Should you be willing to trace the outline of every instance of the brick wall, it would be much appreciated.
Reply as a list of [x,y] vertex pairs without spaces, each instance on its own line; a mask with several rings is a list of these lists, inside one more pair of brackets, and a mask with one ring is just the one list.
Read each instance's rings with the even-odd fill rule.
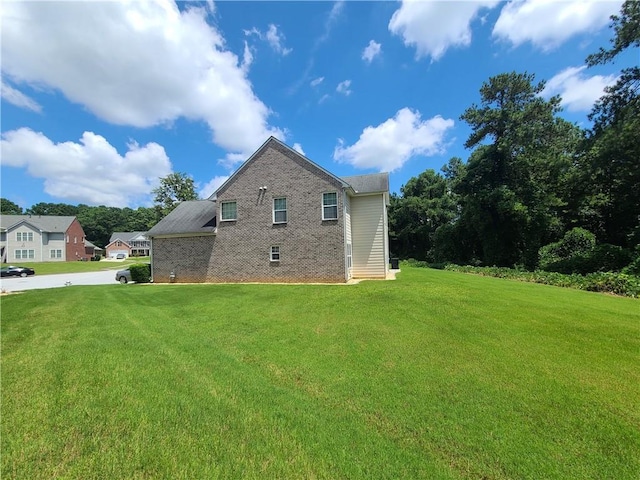
[[170,283],[170,274],[174,271],[176,283],[200,283],[212,281],[207,272],[215,266],[215,261],[213,257],[214,247],[216,236],[206,236],[171,238],[154,238],[152,242],[153,262],[153,283]]
[[89,259],[90,256],[86,253],[84,242],[85,233],[81,225],[77,219],[74,219],[66,232],[65,242],[66,248],[66,261],[78,260],[82,258]]
[[[345,282],[343,192],[341,183],[294,153],[274,142],[269,144],[255,155],[223,190],[217,192],[218,213],[218,228],[215,246],[215,265],[209,273],[212,281],[305,282]],[[338,199],[338,220],[322,221],[322,196],[323,192],[336,192]],[[286,197],[288,222],[284,224],[273,224],[273,198]],[[238,213],[237,221],[227,222],[221,220],[221,203],[228,200],[236,200]],[[270,248],[275,245],[280,246],[280,262],[270,261]],[[268,187],[266,191],[259,188],[264,186]]]

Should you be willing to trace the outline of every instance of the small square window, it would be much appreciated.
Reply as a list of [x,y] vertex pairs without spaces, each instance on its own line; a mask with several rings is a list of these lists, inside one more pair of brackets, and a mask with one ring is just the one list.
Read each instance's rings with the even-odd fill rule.
[[287,223],[287,198],[274,198],[273,215],[273,223]]
[[336,220],[338,217],[337,192],[330,192],[328,193],[323,193],[323,201],[322,220]]
[[231,201],[227,202],[221,202],[221,221],[232,221],[237,220],[237,205],[236,201]]
[[278,246],[271,246],[270,253],[270,259],[272,262],[276,262],[280,261],[280,247]]

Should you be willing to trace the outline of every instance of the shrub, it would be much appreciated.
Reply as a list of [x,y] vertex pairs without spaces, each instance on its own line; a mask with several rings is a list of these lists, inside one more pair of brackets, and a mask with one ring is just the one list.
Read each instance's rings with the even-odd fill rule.
[[549,270],[549,266],[561,261],[566,260],[578,255],[583,255],[588,253],[594,249],[596,244],[596,239],[594,234],[583,228],[576,227],[568,231],[560,241],[549,244],[539,249],[539,266],[544,270]]
[[447,270],[516,280],[591,291],[611,293],[618,295],[638,298],[640,294],[640,277],[628,274],[607,272],[591,273],[587,275],[567,274],[537,270],[532,272],[501,267],[485,267],[461,266],[450,264],[444,268]]
[[135,264],[128,267],[131,273],[132,281],[139,283],[149,283],[151,276],[150,264]]

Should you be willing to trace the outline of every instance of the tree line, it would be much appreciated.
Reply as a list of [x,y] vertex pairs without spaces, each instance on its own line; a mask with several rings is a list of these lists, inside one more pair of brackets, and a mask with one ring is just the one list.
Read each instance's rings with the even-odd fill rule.
[[[496,75],[483,84],[480,90],[480,103],[471,105],[460,117],[472,129],[464,146],[472,151],[466,163],[454,157],[438,172],[428,170],[411,179],[402,187],[399,195],[392,195],[389,214],[391,249],[397,256],[432,262],[534,268],[561,264],[567,272],[618,267],[639,254],[640,230],[640,67],[632,67],[622,71],[618,79],[595,104],[589,116],[594,126],[585,130],[560,118],[560,97],[541,98],[544,82],[537,82],[532,74],[515,72]],[[628,1],[623,4],[620,15],[611,17],[614,34],[611,47],[586,57],[588,67],[611,62],[626,48],[640,48],[640,2]]]
[[123,208],[80,204],[76,206],[62,203],[38,203],[24,210],[20,206],[5,198],[0,198],[0,212],[3,214],[26,215],[76,216],[82,226],[87,239],[96,245],[103,248],[107,245],[113,232],[120,232],[147,231],[162,219],[181,201],[198,199],[193,179],[185,173],[175,172],[159,179],[159,186],[152,191],[154,195],[154,203],[153,207]]

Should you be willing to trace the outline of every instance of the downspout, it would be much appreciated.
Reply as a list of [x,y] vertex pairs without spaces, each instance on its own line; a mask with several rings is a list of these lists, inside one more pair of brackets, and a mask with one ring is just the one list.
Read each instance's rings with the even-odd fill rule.
[[349,270],[347,260],[347,224],[346,220],[347,208],[346,209],[347,193],[346,188],[343,188],[343,214],[342,218],[343,224],[343,250],[344,272],[345,282],[349,280]]
[[150,263],[150,275],[151,273],[150,283],[154,283],[153,274],[153,264],[154,266],[153,259],[153,237],[150,237],[150,247],[149,251]]

